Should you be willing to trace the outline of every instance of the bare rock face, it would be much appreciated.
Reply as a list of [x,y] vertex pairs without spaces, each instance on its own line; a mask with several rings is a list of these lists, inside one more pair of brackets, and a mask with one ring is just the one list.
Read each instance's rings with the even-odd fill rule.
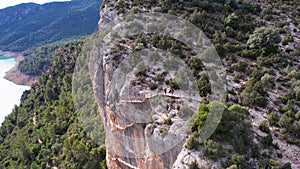
[[[175,91],[175,93],[167,93],[162,89],[167,89],[169,86],[162,85],[160,90],[150,90],[149,86],[153,81],[155,74],[163,71],[159,62],[154,66],[148,67],[146,75],[147,77],[145,82],[140,84],[136,82],[137,78],[132,72],[137,71],[138,64],[131,67],[126,64],[126,60],[130,60],[129,54],[131,50],[127,45],[123,51],[118,53],[125,64],[115,60],[111,48],[104,52],[104,56],[99,56],[99,51],[104,49],[96,46],[91,52],[90,70],[93,80],[94,91],[99,111],[101,115],[105,129],[106,137],[106,160],[108,168],[115,169],[119,168],[124,169],[138,168],[143,169],[155,169],[172,168],[187,138],[187,132],[186,118],[180,110],[180,106],[191,104],[195,109],[199,103],[198,101],[190,102],[177,96],[181,91]],[[101,18],[99,22],[99,29],[103,29],[104,25],[110,24],[111,20],[117,17],[115,10],[107,7],[107,2],[101,12]],[[167,76],[171,77],[175,75],[171,72]],[[126,71],[129,67],[130,71]]]
[[[174,108],[167,110],[162,106],[168,104],[167,100],[172,98],[166,98],[157,105],[154,103],[159,100],[155,97],[151,98],[147,98],[145,95],[143,98],[135,97],[136,100],[131,100],[121,96],[115,100],[119,92],[120,92],[122,96],[122,91],[116,91],[110,86],[115,82],[108,72],[113,72],[113,67],[108,66],[109,64],[103,60],[96,62],[95,71],[93,83],[99,110],[102,117],[106,133],[106,139],[105,143],[107,148],[107,155],[106,159],[108,168],[120,168],[124,169],[129,168],[154,169],[161,168],[171,168],[179,153],[185,140],[183,135],[179,140],[171,139],[174,134],[168,135],[169,134],[164,135],[164,132],[181,134],[176,125],[180,125],[180,119],[176,124],[176,115],[179,112],[175,112],[175,115],[171,115],[171,110],[175,111]],[[169,143],[173,146],[164,145]],[[151,119],[151,121],[147,121],[147,119]],[[175,144],[171,142],[175,140]]]
[[[99,111],[101,115],[105,128],[106,138],[105,145],[106,143],[107,155],[106,160],[108,168],[117,168],[128,169],[133,168],[150,169],[171,168],[176,160],[187,137],[187,133],[183,130],[186,126],[186,120],[180,111],[179,107],[185,104],[187,101],[183,99],[177,98],[176,93],[172,94],[165,94],[164,91],[151,91],[147,88],[144,88],[140,85],[133,86],[127,83],[127,79],[123,81],[122,77],[130,76],[130,73],[120,73],[111,63],[110,57],[101,59],[97,55],[91,56],[95,59],[94,64],[91,68],[93,78],[93,84]],[[195,101],[193,105],[198,104]],[[118,74],[113,76],[111,74]]]

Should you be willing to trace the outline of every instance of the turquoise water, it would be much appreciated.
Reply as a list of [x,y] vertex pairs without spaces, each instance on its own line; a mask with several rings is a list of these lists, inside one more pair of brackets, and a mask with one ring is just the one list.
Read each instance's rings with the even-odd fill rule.
[[19,105],[20,103],[20,99],[24,91],[30,89],[30,87],[29,86],[25,86],[17,85],[5,79],[4,78],[6,72],[12,68],[15,64],[15,58],[9,58],[2,56],[0,56],[0,127],[4,120],[6,115],[8,115],[12,110],[15,105]]
[[10,59],[4,56],[1,56],[0,54],[0,60],[7,60]]

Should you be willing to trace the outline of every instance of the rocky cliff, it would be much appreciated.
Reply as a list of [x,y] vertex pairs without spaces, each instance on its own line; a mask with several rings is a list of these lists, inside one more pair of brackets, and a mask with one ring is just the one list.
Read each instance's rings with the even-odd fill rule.
[[[226,1],[201,2],[191,1],[149,1],[145,2],[133,1],[122,1],[114,2],[107,0],[102,6],[98,40],[94,39],[91,52],[90,70],[93,81],[95,95],[106,132],[106,160],[108,168],[120,168],[124,169],[137,168],[182,168],[201,167],[262,168],[270,166],[298,168],[299,164],[295,158],[291,157],[291,153],[298,157],[299,146],[293,146],[288,152],[283,149],[287,144],[278,132],[274,131],[269,122],[265,125],[267,129],[263,130],[263,120],[271,118],[261,115],[267,112],[276,111],[276,107],[282,106],[286,103],[279,103],[274,108],[273,103],[281,101],[272,98],[272,92],[267,90],[267,83],[261,78],[276,67],[268,65],[256,65],[268,57],[278,57],[288,64],[298,64],[300,61],[285,59],[281,56],[286,54],[286,49],[274,39],[269,46],[259,43],[257,47],[251,47],[251,38],[259,31],[254,28],[263,26],[269,27],[269,20],[265,23],[264,19],[257,21],[267,10],[263,9],[265,4],[261,3],[251,4],[246,2]],[[228,93],[225,111],[222,121],[215,118],[220,124],[208,142],[202,142],[198,132],[203,131],[205,127],[198,126],[198,130],[191,127],[198,124],[197,117],[201,118],[201,110],[196,110],[200,104],[209,101],[215,91],[208,90],[216,84],[207,85],[205,79],[214,77],[209,73],[209,69],[200,63],[190,46],[180,43],[185,39],[166,38],[164,30],[157,37],[150,32],[143,32],[139,35],[133,35],[141,29],[152,26],[159,30],[159,23],[150,26],[147,21],[153,18],[144,18],[146,24],[139,23],[140,15],[136,19],[128,18],[128,23],[137,22],[132,26],[120,24],[121,18],[129,14],[147,13],[148,12],[158,12],[172,14],[188,20],[203,30],[207,36],[211,38],[226,68],[228,83],[227,87]],[[179,74],[190,70],[195,77],[197,87],[188,92],[184,90],[191,80],[182,78]],[[158,48],[174,53],[179,57],[183,64],[161,51]],[[292,110],[295,115],[299,109],[296,102]],[[176,67],[170,68],[166,64],[169,60]],[[235,104],[246,106],[246,108],[236,108]],[[156,50],[158,59],[150,51]],[[180,81],[186,81],[185,85],[180,86]],[[187,114],[195,114],[199,113],[196,118]],[[273,63],[279,67],[284,66],[279,63]],[[285,137],[295,137],[287,133]],[[123,26],[129,28],[124,32]],[[234,113],[244,114],[240,117]],[[194,39],[200,37],[191,35]],[[188,68],[184,69],[185,62]],[[245,96],[248,91],[251,95]],[[251,90],[257,93],[251,94]],[[118,22],[113,21],[120,18]],[[219,76],[220,72],[214,74]],[[187,77],[189,73],[182,76]]]
[[270,3],[266,0],[254,1],[217,0],[207,1],[188,0],[184,1],[163,0],[131,1],[120,0],[116,2],[107,0],[102,7],[99,31],[85,42],[75,42],[58,49],[50,67],[32,88],[23,95],[21,105],[15,107],[11,114],[7,116],[0,129],[0,168],[59,168],[64,169],[125,168],[174,168],[178,169],[217,168],[241,169],[256,168],[299,169],[300,123],[300,75],[299,70],[300,66],[299,33],[300,26],[298,1],[279,1]]
[[[152,64],[150,54],[143,57],[137,56],[136,60],[143,59],[130,66],[124,62],[135,58],[130,53],[131,49],[127,43],[120,44],[116,43],[117,46],[121,45],[122,51],[115,53],[111,50],[106,51],[100,54],[97,52],[103,50],[102,45],[93,48],[91,52],[91,72],[93,80],[95,94],[106,131],[107,164],[108,168],[144,168],[171,168],[176,160],[187,138],[188,130],[184,130],[186,117],[180,113],[180,106],[187,105],[196,109],[198,104],[201,99],[194,91],[196,101],[190,101],[184,97],[188,98],[184,92],[171,94],[167,91],[163,92],[162,88],[169,91],[170,85],[159,83],[161,90],[150,89],[150,85],[155,83],[155,77],[161,75],[162,81],[166,78],[172,79],[177,72],[172,70],[169,72],[156,62]],[[99,22],[99,30],[105,30],[117,16],[117,11],[109,6],[110,2],[106,2],[101,12],[102,16]],[[153,75],[147,77],[142,85],[138,78],[141,72]],[[149,65],[146,69],[137,67],[148,64]],[[167,62],[163,58],[161,62]],[[125,71],[126,67],[131,70]],[[154,47],[149,48],[154,50]]]

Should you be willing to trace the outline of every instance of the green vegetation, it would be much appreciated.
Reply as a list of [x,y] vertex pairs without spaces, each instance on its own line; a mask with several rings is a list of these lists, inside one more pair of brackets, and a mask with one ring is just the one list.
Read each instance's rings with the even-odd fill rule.
[[268,126],[268,122],[269,121],[265,120],[261,122],[259,126],[259,129],[264,132],[266,133],[270,133],[269,124]]
[[272,143],[273,141],[272,135],[270,134],[269,134],[265,137],[263,137],[262,142],[262,143],[264,147],[268,147],[274,144]]
[[230,167],[234,166],[238,169],[243,169],[247,168],[247,165],[245,160],[244,157],[240,156],[242,155],[235,154],[234,155],[233,154],[227,162],[227,166],[231,166]]
[[0,24],[0,49],[5,51],[23,51],[29,49],[33,49],[36,47],[46,44],[62,40],[69,40],[76,39],[90,35],[97,29],[97,23],[99,19],[99,7],[103,1],[99,0],[90,0],[74,1],[68,2],[55,2],[42,5],[32,4],[24,4],[5,9],[0,10],[1,22],[4,24]]
[[266,88],[265,84],[262,83],[260,79],[262,76],[262,72],[261,74],[258,70],[257,72],[252,72],[252,74],[253,78],[248,81],[245,85],[245,87],[242,93],[241,92],[242,103],[245,105],[250,106],[254,106],[265,107],[267,104],[266,96],[269,94],[266,92]]
[[46,71],[52,60],[52,56],[54,55],[54,51],[59,47],[69,42],[85,38],[89,35],[96,31],[99,18],[99,7],[102,1],[88,0],[81,1],[61,2],[49,3],[42,5],[32,3],[24,4],[0,10],[0,37],[1,35],[0,43],[0,49],[6,51],[24,51],[25,60],[20,63],[19,68],[23,73],[34,76],[39,76],[41,73]]
[[[250,133],[250,124],[249,120],[247,116],[249,115],[248,111],[244,108],[236,105],[230,107],[225,109],[223,115],[222,119],[213,136],[212,135],[213,140],[207,141],[204,145],[204,152],[213,158],[217,158],[216,155],[222,156],[221,149],[218,144],[213,141],[215,139],[222,142],[227,142],[234,146],[236,152],[243,152],[247,150],[251,144]],[[210,112],[211,104],[202,104],[199,108],[192,127],[192,131],[200,133],[203,126],[206,120],[206,118]],[[193,145],[196,145],[193,140]],[[189,147],[194,148],[194,146]],[[191,137],[194,139],[196,138]]]
[[[216,140],[220,141],[227,142],[234,146],[236,152],[244,152],[248,149],[251,144],[250,134],[251,134],[250,128],[249,113],[246,109],[237,105],[234,105],[230,107],[225,109],[223,115],[222,119],[214,134],[215,135],[211,137],[213,138],[219,138]],[[211,104],[202,104],[199,108],[192,127],[192,131],[201,132],[201,129],[205,122],[210,110]],[[208,144],[212,146],[215,144]]]
[[[211,108],[211,103],[208,104],[203,104],[199,107],[198,112],[194,120],[192,127],[192,131],[194,132],[188,140],[187,139],[186,148],[198,150],[200,146],[202,146],[204,155],[209,158],[213,160],[217,160],[221,158],[227,158],[227,162],[226,166],[229,168],[240,168],[238,169],[250,168],[249,164],[247,164],[246,159],[253,157],[263,161],[268,159],[260,155],[259,147],[263,147],[265,148],[273,146],[272,142],[273,140],[271,134],[269,134],[265,137],[260,139],[260,143],[252,143],[253,135],[253,131],[251,130],[250,115],[247,109],[238,105],[233,105],[228,108],[225,108],[223,116],[221,121],[214,133],[208,140],[201,144],[199,138],[201,130],[206,120],[206,118],[210,112]],[[264,121],[261,125],[261,129],[267,132],[270,132],[266,126],[267,121]],[[228,154],[233,154],[232,156],[228,157]],[[281,166],[281,163],[275,166]],[[221,145],[228,145],[225,147]]]
[[192,161],[189,165],[189,169],[200,169],[196,161]]
[[267,159],[259,161],[259,168],[268,168],[266,167],[275,168],[288,169],[292,169],[291,166],[291,164],[290,163],[286,163],[284,164],[278,160],[274,159]]
[[204,143],[203,149],[204,155],[205,155],[210,158],[213,159],[217,159],[223,156],[222,147],[221,145],[214,141],[209,139],[205,142]]
[[300,132],[299,134],[300,126],[300,112],[296,107],[300,105],[300,92],[299,88],[300,80],[300,75],[299,71],[295,70],[288,73],[286,79],[291,90],[287,91],[281,98],[281,103],[282,101],[283,105],[280,109],[280,117],[279,115],[275,113],[271,113],[268,118],[271,125],[279,126],[280,128],[280,133],[284,135],[284,136],[288,141],[290,143],[300,146]]
[[268,120],[270,125],[274,125],[278,126],[279,116],[278,117],[277,113],[273,112],[271,112],[268,117]]
[[[259,168],[292,168],[290,163],[283,164],[277,158],[282,158],[283,154],[277,154],[277,145],[272,143],[275,137],[284,138],[289,143],[300,145],[300,100],[299,45],[297,41],[300,27],[299,12],[299,1],[281,1],[269,3],[265,1],[256,2],[237,0],[205,0],[201,1],[193,0],[180,1],[169,0],[159,1],[149,0],[145,1],[135,0],[130,1],[119,0],[115,2],[106,1],[106,7],[113,7],[118,14],[134,13],[152,11],[176,15],[191,22],[203,31],[210,38],[226,67],[230,89],[221,122],[211,137],[205,142],[200,144],[199,136],[211,109],[211,103],[200,105],[196,115],[192,122],[192,134],[186,143],[185,147],[193,151],[202,150],[203,154],[212,161],[216,161],[222,158],[226,159],[222,167],[231,169],[246,168],[252,168],[251,160],[256,159]],[[73,114],[72,102],[69,98],[69,91],[70,77],[67,72],[72,70],[71,66],[64,67],[66,60],[59,57],[59,50],[53,66],[48,69],[49,73],[43,74],[35,87],[25,95],[21,106],[15,108],[14,112],[8,117],[1,128],[0,140],[1,160],[0,167],[12,168],[19,166],[26,168],[42,168],[47,165],[71,168],[96,168],[104,165],[104,147],[96,145],[89,139],[90,134],[86,134],[78,125],[78,119]],[[211,86],[205,67],[189,47],[161,32],[159,35],[144,34],[129,38],[121,42],[112,48],[111,53],[114,66],[119,64],[123,56],[120,51],[141,51],[146,48],[153,49],[163,49],[181,58],[190,68],[195,78],[195,83],[201,96],[207,101],[211,92]],[[25,18],[25,22],[30,24],[24,26],[25,33],[20,29],[14,30],[16,35],[8,34],[3,37],[3,41],[8,49],[22,50],[42,45],[46,39],[45,43],[67,38],[63,35],[54,31],[63,24],[64,18],[49,26],[40,29]],[[57,46],[48,47],[41,47],[30,53],[20,65],[21,70],[32,75],[38,75],[47,69],[53,51]],[[161,84],[165,83],[174,88],[178,89],[184,84],[177,79],[166,79],[167,73],[153,73],[148,65],[139,64],[140,68],[134,73],[139,80],[131,83],[143,85],[151,73],[154,77],[149,86],[151,90],[162,89]],[[259,124],[259,129],[266,133],[265,137],[259,136],[252,126],[248,109],[239,105],[248,106],[252,114],[269,113],[268,117]],[[78,100],[87,98],[92,89],[90,84],[86,83],[84,88],[76,90]],[[84,11],[96,17],[94,6],[85,4],[85,8],[79,7]],[[95,103],[88,107],[84,107],[80,113],[95,112],[97,107]],[[179,68],[170,57],[165,66],[172,70]],[[65,16],[81,21],[79,12]],[[39,123],[37,127],[31,126],[34,112]],[[138,58],[134,57],[128,59],[134,67],[138,62]],[[194,161],[187,166],[191,168],[199,168],[198,163]],[[161,56],[157,53],[153,53],[153,61],[158,61]],[[163,122],[171,126],[175,121],[169,118]],[[40,33],[27,33],[29,28],[42,31]],[[75,32],[69,25],[63,31]],[[185,112],[183,106],[177,106],[181,113]],[[18,39],[15,43],[10,42],[10,38]],[[57,14],[61,14],[62,8],[57,8]],[[171,108],[175,103],[175,99],[170,101]],[[68,52],[75,50],[70,48],[63,48]],[[25,38],[17,38],[24,33]],[[42,144],[36,142],[41,137]],[[49,78],[52,71],[54,78]],[[89,76],[83,73],[82,78]],[[37,7],[33,11],[39,13]],[[101,132],[100,141],[104,137]],[[37,67],[30,67],[34,63]],[[96,121],[92,118],[91,123]]]
[[258,48],[263,51],[269,53],[278,51],[277,50],[278,45],[281,41],[281,38],[278,32],[274,31],[275,30],[268,28],[263,27],[255,29],[255,30],[252,35],[249,36],[249,40],[247,42],[248,47],[251,49],[255,48],[258,49]]
[[200,145],[198,137],[199,137],[199,134],[196,132],[195,131],[187,141],[185,146],[186,148],[191,150],[193,149],[197,150],[198,149]]
[[38,76],[40,75],[47,70],[52,61],[55,50],[57,49],[64,44],[68,43],[66,42],[55,42],[55,43],[44,45],[37,48],[32,51],[30,50],[25,51],[24,54],[26,56],[25,59],[20,62],[18,66],[19,70],[29,75]]
[[224,26],[226,27],[228,26],[234,29],[236,29],[240,26],[241,22],[241,19],[234,13],[233,13],[229,15],[224,19]]
[[[0,168],[47,168],[47,166],[63,168],[105,168],[105,149],[104,145],[98,145],[92,140],[88,136],[80,126],[78,119],[73,106],[73,100],[71,91],[72,75],[78,53],[80,53],[83,43],[81,42],[74,42],[67,45],[57,51],[53,62],[48,72],[41,75],[38,82],[34,87],[24,94],[21,106],[16,106],[11,114],[7,116],[0,129]],[[89,107],[87,111],[90,113],[97,111],[95,102],[93,107]],[[92,90],[91,83],[83,87],[87,90]],[[83,100],[87,97],[93,97],[93,95],[81,95]],[[102,135],[104,138],[102,128]]]

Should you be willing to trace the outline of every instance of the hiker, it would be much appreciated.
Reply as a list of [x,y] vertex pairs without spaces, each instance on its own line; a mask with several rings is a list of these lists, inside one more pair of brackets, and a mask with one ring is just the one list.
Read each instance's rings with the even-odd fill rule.
[[173,96],[173,94],[175,90],[175,89],[171,87],[169,91],[169,94],[170,92]]
[[165,96],[167,92],[167,89],[165,87],[164,90]]

